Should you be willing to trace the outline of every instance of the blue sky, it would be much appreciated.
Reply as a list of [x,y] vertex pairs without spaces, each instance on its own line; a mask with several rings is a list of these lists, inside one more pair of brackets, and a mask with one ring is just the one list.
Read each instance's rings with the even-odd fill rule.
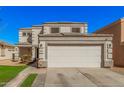
[[49,6],[26,6],[19,6],[21,7],[16,6],[12,7],[13,6],[3,6],[5,7],[0,7],[0,40],[2,40],[12,44],[18,43],[18,30],[19,28],[30,27],[33,25],[37,25],[41,24],[45,22],[62,21],[83,22],[87,22],[89,27],[88,26],[89,33],[91,33],[100,28],[110,23],[119,19],[120,18],[124,17],[124,7],[114,7],[98,6],[97,7],[93,6],[77,6],[79,7],[73,6],[55,6],[57,7]]

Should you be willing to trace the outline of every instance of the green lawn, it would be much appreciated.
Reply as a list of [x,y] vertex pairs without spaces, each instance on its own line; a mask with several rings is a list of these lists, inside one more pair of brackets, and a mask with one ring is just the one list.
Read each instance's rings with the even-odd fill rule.
[[38,74],[30,74],[24,81],[21,85],[21,87],[31,87],[31,86],[33,83],[37,75]]
[[17,74],[25,68],[28,66],[25,65],[23,66],[0,66],[0,86],[3,86],[9,81],[15,77],[16,77]]

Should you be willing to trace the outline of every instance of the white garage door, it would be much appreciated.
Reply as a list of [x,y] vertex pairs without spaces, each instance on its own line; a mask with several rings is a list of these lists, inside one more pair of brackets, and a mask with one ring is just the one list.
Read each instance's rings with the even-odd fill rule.
[[101,65],[101,46],[48,46],[48,67],[100,67]]

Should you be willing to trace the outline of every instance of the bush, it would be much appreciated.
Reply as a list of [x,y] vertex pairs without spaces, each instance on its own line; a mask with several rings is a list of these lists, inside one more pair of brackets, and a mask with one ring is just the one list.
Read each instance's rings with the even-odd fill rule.
[[30,62],[31,60],[31,56],[29,55],[25,55],[21,56],[21,61],[24,62]]

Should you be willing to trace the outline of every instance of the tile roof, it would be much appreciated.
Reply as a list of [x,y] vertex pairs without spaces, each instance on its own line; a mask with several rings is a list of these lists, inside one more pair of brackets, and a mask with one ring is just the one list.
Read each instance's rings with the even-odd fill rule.
[[11,46],[9,47],[13,47],[15,46],[7,43],[8,42],[0,41],[0,45]]
[[16,44],[18,45],[31,45],[31,43],[25,42],[21,42],[21,43]]

